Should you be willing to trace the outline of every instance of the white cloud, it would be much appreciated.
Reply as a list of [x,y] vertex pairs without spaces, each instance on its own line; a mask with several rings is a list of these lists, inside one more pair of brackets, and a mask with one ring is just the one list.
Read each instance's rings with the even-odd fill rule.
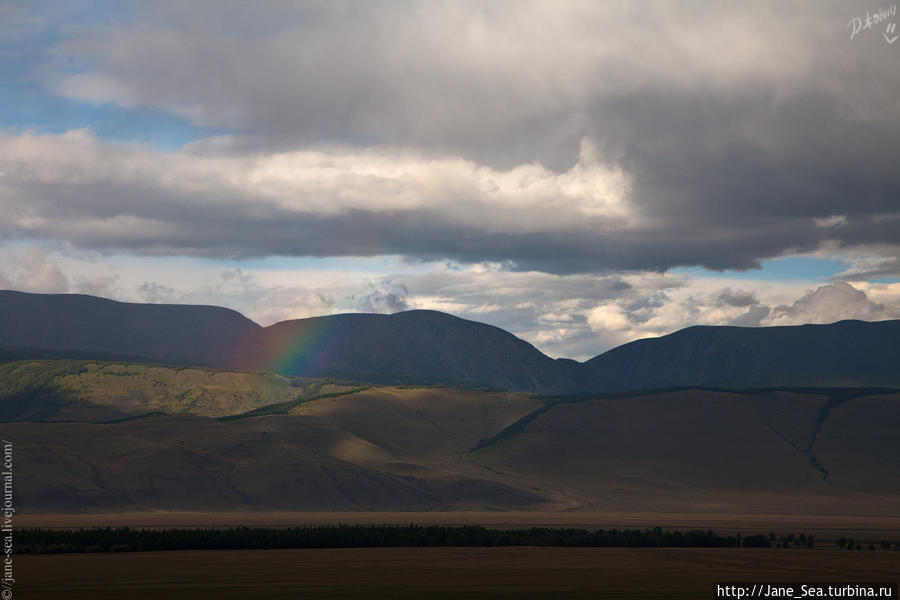
[[26,251],[21,258],[21,262],[16,270],[19,277],[20,285],[29,290],[42,293],[65,293],[69,291],[68,279],[63,273],[58,264],[50,257],[48,252],[37,247],[33,247]]
[[395,283],[389,278],[385,278],[377,285],[370,283],[370,290],[356,301],[355,307],[359,312],[370,313],[385,313],[390,314],[410,309],[408,296],[409,292],[405,285]]
[[845,282],[839,281],[833,284],[821,286],[814,290],[808,292],[789,306],[779,306],[774,308],[773,313],[765,322],[771,325],[794,325],[806,323],[829,323],[844,319],[881,320],[886,318],[885,306],[871,301],[864,292]]
[[616,305],[603,305],[592,309],[588,312],[587,321],[592,330],[620,331],[629,327],[630,321],[624,311]]
[[844,215],[831,215],[831,216],[819,218],[814,218],[815,225],[820,228],[825,228],[836,227],[844,225],[847,223],[847,217]]
[[[569,170],[559,174],[532,163],[501,171],[456,158],[430,158],[389,149],[325,151],[310,150],[243,156],[194,154],[189,151],[166,153],[141,145],[103,142],[84,129],[63,134],[0,133],[0,206],[8,217],[0,227],[9,234],[66,241],[79,247],[108,248],[162,254],[269,255],[287,247],[287,253],[322,255],[352,253],[372,255],[406,251],[412,254],[441,252],[430,245],[425,229],[466,231],[471,235],[527,236],[581,231],[589,225],[594,236],[636,220],[628,202],[629,181],[621,169],[600,163],[589,143],[584,142],[580,160]],[[328,235],[322,228],[339,228],[345,236],[375,220],[370,231],[359,231],[343,239]],[[282,229],[293,223],[306,234]],[[388,220],[391,232],[376,230]],[[397,242],[408,238],[407,249]]]

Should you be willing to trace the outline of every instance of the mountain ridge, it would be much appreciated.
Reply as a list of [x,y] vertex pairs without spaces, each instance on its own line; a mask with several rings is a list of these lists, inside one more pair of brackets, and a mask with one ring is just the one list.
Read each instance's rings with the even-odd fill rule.
[[843,320],[835,323],[753,328],[749,327],[695,325],[661,337],[635,340],[583,362],[550,358],[529,343],[500,328],[434,310],[412,310],[391,314],[346,313],[284,321],[263,327],[235,311],[216,306],[126,303],[87,295],[67,294],[52,295],[0,290],[0,347],[35,353],[135,357],[153,361],[252,371],[270,371],[292,376],[333,377],[380,383],[453,383],[554,394],[613,392],[683,386],[736,387],[827,385],[875,385],[900,386],[900,320],[874,322]]
[[593,377],[603,379],[605,391],[626,391],[629,380],[638,379],[648,384],[648,388],[691,385],[745,387],[764,385],[790,386],[819,385],[897,385],[900,360],[900,320],[871,322],[848,319],[828,324],[764,327],[713,326],[703,325],[689,327],[658,338],[647,338],[623,344],[585,362]]

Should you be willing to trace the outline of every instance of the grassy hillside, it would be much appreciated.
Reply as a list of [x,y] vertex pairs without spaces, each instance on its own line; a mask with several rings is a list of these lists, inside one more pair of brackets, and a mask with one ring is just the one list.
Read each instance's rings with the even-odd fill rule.
[[353,390],[359,386],[339,384],[325,379],[290,378],[275,374],[238,372],[202,368],[70,360],[27,360],[0,365],[0,420],[48,420],[107,421],[158,412],[170,414],[191,414],[209,417],[220,417],[239,414],[268,406],[316,396]]
[[451,457],[466,454],[473,445],[543,405],[543,401],[526,394],[507,392],[481,391],[451,388],[403,388],[385,387],[361,391],[353,394],[304,403],[293,410],[292,414],[319,418],[372,442],[396,454],[411,457]]

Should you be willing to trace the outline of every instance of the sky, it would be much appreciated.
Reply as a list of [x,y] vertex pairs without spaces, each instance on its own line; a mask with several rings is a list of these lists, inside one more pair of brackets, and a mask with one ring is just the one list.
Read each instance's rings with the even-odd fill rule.
[[881,2],[607,2],[589,1],[319,2],[0,0],[0,288],[45,293],[84,293],[133,302],[227,305],[265,326],[286,319],[338,313],[436,309],[505,328],[552,356],[584,360],[633,339],[660,336],[693,325],[767,326],[900,318],[900,41],[892,35],[896,4]]

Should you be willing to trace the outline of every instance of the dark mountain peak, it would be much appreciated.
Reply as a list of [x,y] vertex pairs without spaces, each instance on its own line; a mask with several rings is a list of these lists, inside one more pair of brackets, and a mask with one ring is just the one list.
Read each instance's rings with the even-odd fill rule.
[[127,303],[80,294],[33,294],[14,291],[0,291],[0,347],[27,348],[60,352],[96,353],[105,356],[144,357],[155,360],[201,364],[218,364],[225,361],[234,347],[251,338],[261,327],[232,309],[210,306]]
[[273,324],[268,328],[277,328],[297,326],[302,323],[314,324],[328,321],[341,322],[350,322],[355,324],[366,323],[384,324],[389,323],[421,325],[476,327],[485,330],[494,330],[505,335],[513,336],[510,333],[496,326],[464,318],[440,311],[428,309],[413,309],[389,314],[379,313],[341,313],[287,320]]
[[768,327],[692,326],[662,337],[637,340],[612,349],[586,362],[590,388],[611,391],[700,385],[705,386],[742,387],[785,385],[813,386],[836,385],[897,385],[900,378],[896,365],[900,364],[900,320],[873,322],[845,320],[834,323]]
[[397,312],[385,316],[396,319],[403,320],[433,320],[437,321],[448,320],[465,321],[491,327],[490,325],[473,321],[454,315],[440,311],[431,309],[411,309],[404,311]]
[[89,314],[104,312],[111,316],[127,315],[129,311],[136,311],[174,316],[188,315],[208,319],[214,318],[231,321],[231,323],[249,327],[259,328],[260,326],[237,311],[220,306],[206,305],[131,303],[83,294],[45,294],[24,292],[12,290],[0,290],[0,307],[6,309],[27,308],[28,310],[45,309],[44,317],[51,317],[61,311],[68,311],[72,313]]
[[261,351],[250,364],[256,369],[276,370],[293,375],[342,377],[377,382],[414,382],[418,381],[474,383],[509,389],[523,389],[551,393],[570,391],[574,386],[567,373],[552,360],[528,343],[497,327],[432,310],[412,310],[391,314],[349,313],[280,322],[267,328],[261,336]]

